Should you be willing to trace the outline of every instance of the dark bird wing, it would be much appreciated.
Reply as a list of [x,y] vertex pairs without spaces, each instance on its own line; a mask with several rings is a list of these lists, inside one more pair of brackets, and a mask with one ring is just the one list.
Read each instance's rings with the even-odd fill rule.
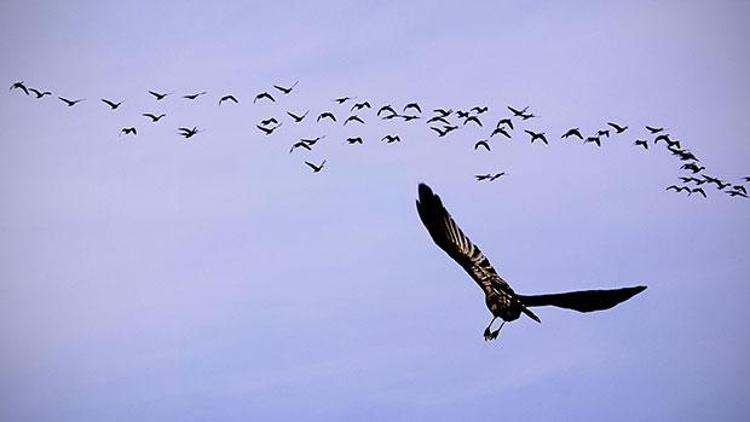
[[552,294],[536,295],[519,295],[517,296],[523,304],[529,307],[546,306],[554,306],[562,308],[574,310],[580,312],[590,312],[609,309],[631,298],[646,289],[646,286],[635,286],[624,288],[605,290],[591,290]]

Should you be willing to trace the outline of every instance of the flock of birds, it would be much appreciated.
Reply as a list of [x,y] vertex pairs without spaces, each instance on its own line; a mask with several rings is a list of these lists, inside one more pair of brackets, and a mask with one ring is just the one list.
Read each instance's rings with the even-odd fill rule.
[[[366,125],[367,112],[380,120],[399,120],[405,123],[414,123],[422,119],[437,138],[445,138],[468,125],[484,129],[488,119],[489,106],[478,105],[466,110],[447,108],[435,108],[429,116],[418,102],[412,102],[400,107],[389,104],[382,105],[376,111],[368,100],[357,101],[357,97],[343,96],[332,100],[332,107],[317,114],[314,121],[319,124],[328,123],[347,125]],[[681,141],[673,138],[666,128],[646,125],[645,129],[648,137],[634,139],[633,146],[647,150],[663,144],[665,149],[681,163],[680,170],[685,174],[679,177],[679,182],[666,187],[667,191],[690,195],[697,194],[705,198],[709,195],[704,188],[713,184],[716,190],[732,197],[749,198],[746,186],[750,181],[750,176],[731,182],[708,174],[700,159],[690,150],[683,148]],[[520,125],[538,117],[526,107],[507,106],[508,113],[500,117],[494,125],[489,127],[486,137],[475,142],[473,147],[475,151],[492,149],[493,139],[512,140]],[[584,134],[579,127],[571,127],[560,136],[561,141],[576,141],[601,147],[610,137],[621,136],[629,131],[629,127],[618,122],[607,122],[605,126],[592,134]],[[255,95],[252,102],[277,103],[277,97],[292,94],[300,81],[287,86],[276,84],[273,88]],[[50,91],[29,87],[21,80],[10,85],[10,91],[17,91],[40,100],[55,95]],[[273,135],[286,123],[275,116],[260,120],[255,125],[255,129],[267,136]],[[310,151],[326,136],[319,136],[314,138],[302,138],[292,144],[289,153],[299,149]],[[522,128],[531,144],[538,143],[548,145],[550,140],[545,132]],[[299,112],[284,110],[290,124],[298,124],[314,116],[309,116],[310,110]],[[185,139],[190,139],[204,131],[194,126],[177,128],[177,134]],[[505,176],[505,172],[478,174],[473,177],[479,182],[493,182]],[[156,124],[166,117],[166,113],[145,112],[141,114],[150,124]],[[101,98],[100,102],[112,111],[118,111],[125,101]],[[327,160],[323,159],[319,164],[311,161],[303,162],[314,174],[324,170]],[[87,100],[81,98],[56,97],[67,107],[74,107]],[[158,103],[175,93],[150,90],[146,92]],[[219,97],[218,105],[241,103],[236,96],[230,94]],[[207,94],[206,90],[180,96],[185,101],[196,101]],[[382,137],[380,141],[389,144],[401,142],[401,136],[391,133]],[[129,126],[120,128],[120,135],[134,136],[138,134],[137,126]],[[360,145],[364,143],[363,137],[350,137],[345,140],[348,145]]]

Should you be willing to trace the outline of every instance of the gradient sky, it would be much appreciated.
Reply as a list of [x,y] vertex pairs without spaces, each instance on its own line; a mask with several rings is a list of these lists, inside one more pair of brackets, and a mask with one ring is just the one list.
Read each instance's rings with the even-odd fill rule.
[[[749,1],[491,2],[482,5],[451,2],[65,2],[4,0],[0,5],[0,81],[17,81],[87,101],[69,110],[54,98],[37,101],[7,90],[0,97],[0,421],[205,420],[747,420],[750,409],[750,335],[746,325],[750,267],[750,201],[710,192],[708,200],[663,192],[680,174],[677,161],[660,148],[644,151],[631,145],[645,124],[663,125],[701,158],[712,174],[735,181],[750,174],[750,52]],[[540,309],[541,326],[526,318],[505,326],[497,342],[485,343],[481,334],[490,317],[479,289],[429,238],[415,212],[416,185],[429,182],[461,225],[515,289],[523,294],[647,283],[648,291],[610,311],[585,315],[557,309]],[[471,128],[440,142],[422,125],[371,121],[364,127],[289,124],[268,138],[253,128],[258,119],[293,111],[337,109],[331,98],[352,94],[375,104],[420,102],[424,107],[489,105],[487,123],[507,114],[506,105],[530,106],[540,117],[525,127],[549,133],[551,146],[531,145],[521,133],[487,153],[474,152],[471,145],[486,133]],[[610,119],[630,125],[630,130],[599,148],[557,139],[571,125],[592,133]],[[251,104],[255,93],[300,79],[297,90],[274,105]],[[145,93],[148,88],[182,94],[205,90],[210,94],[193,104],[173,96],[158,104]],[[287,150],[298,137],[329,135],[313,152]],[[509,176],[491,184],[474,183],[473,174],[505,170]],[[183,124],[207,129],[188,142],[174,130]],[[302,160],[329,160],[325,171],[312,175]],[[98,98],[127,99],[121,110],[113,114]],[[139,114],[166,111],[168,118],[152,126]],[[405,142],[388,146],[377,141],[387,133],[399,133]],[[241,104],[216,106],[219,95],[237,94]],[[120,127],[138,125],[138,137],[118,137]],[[351,134],[366,138],[362,147],[344,145]]]

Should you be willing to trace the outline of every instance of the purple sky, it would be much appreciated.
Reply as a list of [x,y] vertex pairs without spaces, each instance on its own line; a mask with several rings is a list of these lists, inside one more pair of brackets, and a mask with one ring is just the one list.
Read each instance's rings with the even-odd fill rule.
[[[678,162],[661,148],[644,151],[631,145],[645,124],[663,125],[704,161],[709,173],[735,181],[750,173],[749,2],[491,2],[485,6],[430,2],[267,2],[247,6],[231,2],[63,2],[6,0],[0,4],[0,80],[48,89],[58,95],[88,99],[71,110],[55,99],[34,100],[14,91],[0,95],[0,371],[0,421],[197,420],[745,420],[750,410],[750,338],[746,325],[750,267],[750,202],[710,191],[708,200],[663,192],[680,174]],[[490,317],[479,289],[429,238],[415,212],[416,186],[422,180],[432,185],[459,223],[518,292],[529,293],[647,284],[648,291],[610,311],[587,315],[540,308],[541,326],[525,318],[505,326],[498,341],[485,344],[481,334]],[[253,129],[259,119],[309,109],[312,116],[328,108],[346,116],[330,99],[344,95],[400,106],[417,99],[424,107],[489,105],[486,125],[507,114],[506,105],[530,106],[538,116],[524,127],[548,132],[551,146],[531,145],[519,130],[510,142],[494,139],[491,153],[473,152],[472,146],[487,130],[466,129],[440,142],[421,124],[380,122],[369,111],[365,127],[287,123],[272,137]],[[557,139],[568,126],[594,132],[610,119],[630,125],[629,131],[598,148]],[[275,105],[251,104],[255,93],[300,79],[298,88]],[[174,96],[158,104],[145,93],[149,88],[183,94],[206,90],[209,94],[193,104]],[[312,152],[287,150],[300,136],[329,135]],[[491,184],[474,183],[473,174],[507,170],[509,176]],[[186,143],[174,133],[185,124],[207,129]],[[119,112],[109,112],[100,97],[127,100]],[[324,172],[313,175],[302,162],[329,160]],[[152,126],[139,113],[166,111],[164,121]],[[399,133],[405,142],[391,146],[378,142],[387,133]],[[241,104],[216,106],[219,95],[237,94]],[[134,125],[140,130],[137,137],[118,137],[119,128]],[[345,137],[364,136],[365,146],[347,146]]]

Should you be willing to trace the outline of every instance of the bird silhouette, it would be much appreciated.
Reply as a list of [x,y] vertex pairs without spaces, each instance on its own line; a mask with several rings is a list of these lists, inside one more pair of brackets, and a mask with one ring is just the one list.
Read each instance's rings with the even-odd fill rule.
[[101,99],[101,101],[109,106],[111,110],[117,110],[124,102],[124,100],[116,103],[110,100],[106,99]]
[[477,141],[474,146],[474,150],[476,150],[481,146],[483,147],[488,151],[492,150],[491,149],[487,141],[488,140],[479,140],[481,141]]
[[307,161],[303,162],[312,169],[313,173],[317,173],[321,171],[326,163],[326,160],[323,160],[320,165],[317,165],[311,162]]
[[326,118],[330,119],[334,122],[336,122],[337,121],[335,116],[330,112],[322,112],[317,118],[317,122],[319,122],[323,119]]
[[503,118],[498,121],[496,127],[500,127],[502,125],[507,125],[512,130],[514,130],[514,128],[512,120],[509,118]]
[[[157,101],[161,101],[162,100],[166,97],[172,93],[161,93],[154,91],[149,90],[148,93],[154,97]],[[195,94],[195,97],[189,99],[194,99],[198,97],[198,96],[203,94],[198,93],[200,94]],[[184,98],[188,98],[190,96],[184,96]]]
[[652,134],[655,134],[661,132],[665,130],[665,128],[661,127],[657,127],[648,126],[644,127]]
[[694,189],[690,189],[690,193],[697,193],[701,194],[704,198],[707,198],[707,195],[705,191],[701,188],[692,188]]
[[529,114],[523,114],[520,116],[523,121],[533,118],[538,117],[538,116],[532,113],[527,113]]
[[742,193],[747,194],[747,191],[745,187],[741,185],[735,185],[731,187],[733,188],[733,190],[741,191]]
[[271,100],[269,101],[274,102],[276,101],[274,97],[270,94],[267,92],[261,92],[254,97],[253,103],[255,103],[260,100],[266,99],[267,100]]
[[365,108],[370,109],[371,107],[370,103],[367,101],[365,101],[360,103],[356,103],[351,107],[350,111],[357,111],[361,110]]
[[359,116],[355,115],[351,115],[344,121],[343,125],[345,126],[347,123],[352,122],[358,122],[361,124],[365,124],[365,123]]
[[528,109],[530,107],[528,106],[527,106],[520,110],[510,106],[506,107],[512,112],[514,116],[519,117],[523,117]]
[[307,149],[308,151],[312,151],[312,149],[311,145],[303,141],[299,141],[299,142],[294,143],[290,149],[289,151],[290,155],[294,149],[301,148]]
[[261,125],[256,125],[256,129],[257,128],[266,135],[270,135],[283,124],[280,123],[275,126],[271,127],[265,127]]
[[473,122],[477,125],[481,127],[482,127],[482,123],[481,122],[477,116],[469,116],[464,120],[463,125],[465,125],[469,122]]
[[125,134],[126,135],[130,134],[137,135],[137,131],[135,127],[126,127],[121,129],[121,134]]
[[27,95],[29,95],[29,91],[27,87],[25,85],[23,81],[19,81],[12,84],[9,89],[11,91],[15,89],[20,90],[26,94]]
[[381,138],[381,142],[384,141],[385,141],[390,144],[391,143],[397,142],[401,142],[401,140],[400,136],[396,135],[391,135],[390,134]]
[[280,91],[284,94],[286,95],[290,94],[295,87],[296,87],[299,82],[300,81],[295,81],[291,86],[287,88],[279,85],[273,85],[273,87]]
[[428,124],[438,122],[436,123],[441,123],[445,125],[450,125],[450,122],[443,117],[439,116],[435,116],[429,119],[428,119],[426,123]]
[[308,115],[309,111],[308,109],[304,114],[300,115],[297,115],[291,112],[287,111],[287,114],[296,122],[294,123],[299,123],[303,121],[306,116]]
[[592,137],[587,137],[584,141],[584,143],[594,143],[599,147],[601,147],[601,140],[599,136],[590,136]]
[[[588,312],[609,309],[645,290],[647,286],[639,286],[608,290],[591,290],[539,295],[519,295],[511,287],[496,271],[481,251],[461,230],[444,206],[439,196],[434,193],[430,187],[421,183],[418,188],[417,212],[434,243],[464,269],[485,293],[485,303],[492,315],[492,319],[484,332],[484,340],[494,340],[505,323],[519,318],[522,313],[537,322],[542,322],[529,308],[539,306],[552,306],[574,310],[580,312]],[[504,321],[497,330],[491,330],[492,325],[498,317]]]
[[670,185],[664,190],[673,190],[676,192],[680,192],[684,191],[688,192],[689,195],[690,193],[690,188],[686,186],[682,186]]
[[422,111],[422,110],[418,103],[414,102],[412,102],[407,104],[406,104],[403,109],[402,112],[405,112],[409,109],[413,109],[420,113],[421,115]]
[[262,126],[267,126],[271,124],[277,124],[279,123],[277,119],[273,117],[259,121]]
[[352,97],[347,96],[343,97],[340,97],[333,100],[335,102],[339,104],[342,104],[349,100],[356,99],[356,97]]
[[389,104],[381,107],[380,108],[377,112],[376,114],[379,118],[382,112],[390,112],[392,116],[393,115],[398,115],[398,114],[394,108]]
[[444,125],[442,129],[434,127],[430,127],[431,130],[435,131],[438,135],[438,137],[443,137],[445,136],[454,130],[458,129],[458,126],[456,126]]
[[434,113],[439,116],[444,118],[449,116],[454,111],[451,109],[446,110],[444,109],[434,109],[433,112]]
[[645,149],[649,149],[647,140],[636,139],[636,140],[634,143],[634,145],[641,146]]
[[491,137],[497,134],[500,134],[504,136],[509,139],[511,139],[511,135],[506,131],[504,127],[498,127],[494,129],[490,136]]
[[358,144],[363,144],[363,139],[360,137],[351,137],[346,139],[346,142],[351,145]]
[[[206,91],[203,91],[198,93],[186,95],[183,96],[184,99],[192,100],[195,100],[201,96],[206,94]],[[161,100],[161,98],[157,97],[157,100]],[[155,93],[149,92],[153,95],[155,95]],[[163,95],[166,96],[166,95],[167,94]]]
[[585,139],[584,138],[580,132],[579,128],[575,127],[570,129],[561,136],[562,139],[566,139],[572,136],[578,137],[581,140]]
[[501,173],[489,174],[475,175],[475,179],[479,182],[482,181],[486,181],[491,182],[505,175],[505,172],[499,172]]
[[157,122],[162,118],[166,116],[167,115],[163,113],[157,116],[157,115],[150,113],[143,113],[142,116],[150,118],[153,123]]
[[52,92],[48,91],[45,91],[43,92],[34,88],[29,88],[28,90],[33,93],[37,99],[40,99],[47,95],[52,95]]
[[704,168],[706,167],[699,167],[694,163],[688,163],[681,166],[681,169],[688,170],[692,172],[694,174],[699,172],[706,169]]
[[732,197],[740,196],[741,197],[748,198],[748,195],[745,193],[738,191],[734,190],[730,190],[725,192]]
[[188,139],[194,136],[200,132],[197,127],[189,128],[185,127],[182,127],[178,128],[178,134],[186,139]]
[[476,106],[472,108],[471,111],[476,113],[478,114],[482,114],[488,111],[488,107],[486,106]]
[[460,110],[458,110],[457,109],[456,114],[459,119],[464,119],[468,118],[471,114],[469,112]]
[[604,136],[608,138],[610,137],[610,133],[608,129],[607,131],[606,129],[604,130],[600,130],[597,132],[597,136],[600,136],[598,137]]
[[420,119],[420,117],[415,115],[399,115],[398,117],[402,118],[405,122],[408,122],[413,120]]
[[612,122],[608,122],[607,124],[615,130],[616,134],[618,134],[622,133],[628,129],[628,126],[621,126],[617,124]]
[[[673,142],[669,134],[661,134],[654,138],[654,144],[656,144],[660,141],[665,141],[669,146],[671,142],[672,143],[674,144],[674,140]],[[679,148],[679,144],[675,144],[678,148]]]
[[223,102],[227,101],[231,101],[235,103],[236,104],[240,103],[239,102],[236,97],[235,97],[232,95],[226,95],[222,97],[221,97],[218,103],[220,106]]
[[85,100],[86,99],[80,99],[72,100],[62,97],[58,97],[58,99],[65,103],[68,107],[72,107],[81,102]]
[[530,130],[525,130],[523,131],[530,135],[531,139],[531,143],[533,144],[535,140],[540,139],[544,144],[548,144],[546,137],[544,132],[536,133]]

